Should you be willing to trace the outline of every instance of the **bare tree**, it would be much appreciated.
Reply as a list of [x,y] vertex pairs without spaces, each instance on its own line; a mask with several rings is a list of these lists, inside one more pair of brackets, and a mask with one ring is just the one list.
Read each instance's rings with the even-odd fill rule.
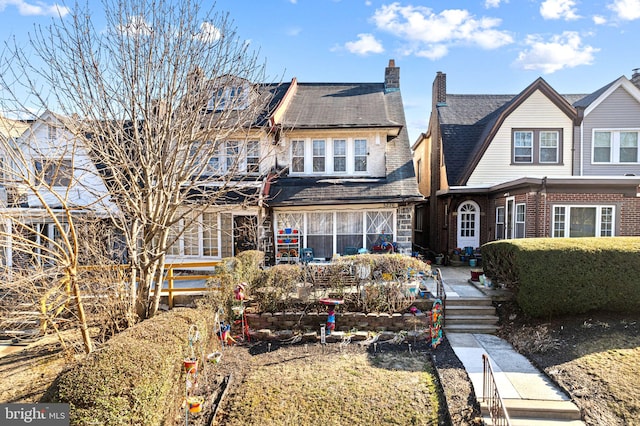
[[[125,237],[132,271],[129,288],[132,310],[129,315],[144,318],[154,315],[160,302],[160,287],[150,298],[154,283],[163,283],[166,253],[191,223],[213,208],[221,209],[228,205],[230,193],[240,193],[244,203],[249,201],[259,183],[238,178],[240,172],[246,172],[249,167],[242,154],[256,148],[251,143],[261,138],[263,114],[271,96],[270,86],[254,84],[264,80],[264,66],[246,42],[238,37],[228,15],[202,9],[201,1],[139,0],[103,0],[106,28],[95,28],[89,10],[77,5],[65,19],[56,19],[50,27],[37,29],[31,38],[31,57],[18,47],[11,48],[4,87],[21,84],[45,106],[75,120],[69,120],[69,128],[77,141],[90,153],[106,185],[109,195],[108,201],[115,203],[117,210],[111,209],[113,223]],[[38,88],[47,87],[46,94]]]

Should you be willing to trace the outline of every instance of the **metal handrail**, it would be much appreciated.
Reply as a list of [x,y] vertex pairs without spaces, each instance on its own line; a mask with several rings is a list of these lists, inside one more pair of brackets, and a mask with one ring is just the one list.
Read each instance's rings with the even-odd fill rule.
[[483,402],[486,402],[491,419],[494,426],[511,426],[511,422],[504,402],[499,393],[495,380],[494,372],[493,371],[490,360],[487,354],[482,354],[483,366]]
[[444,283],[442,277],[442,273],[440,268],[436,268],[435,272],[436,272],[435,278],[436,284],[436,298],[442,302],[442,327],[444,327],[446,319],[446,314],[445,316],[446,308],[446,292],[444,287]]

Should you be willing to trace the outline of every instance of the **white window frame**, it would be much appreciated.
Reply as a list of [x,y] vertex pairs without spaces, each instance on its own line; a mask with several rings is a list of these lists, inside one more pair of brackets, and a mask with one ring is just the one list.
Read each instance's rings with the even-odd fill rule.
[[[260,161],[260,140],[251,140],[245,141],[233,139],[219,142],[214,155],[209,158],[206,173],[210,175],[222,175],[232,170],[235,174],[258,174]],[[249,156],[250,149],[249,144],[258,146],[257,156]],[[257,171],[251,171],[249,166],[253,164],[257,166]],[[215,142],[206,142],[210,144]],[[250,158],[252,162],[248,162]]]
[[[365,173],[368,171],[368,143],[367,139],[360,138],[356,138],[353,142],[354,146],[354,155],[353,160],[354,166],[354,174]],[[364,163],[364,170],[359,170],[358,163]],[[363,145],[364,152],[358,152],[359,145]]]
[[207,107],[207,111],[237,110],[247,109],[248,103],[248,99],[249,87],[248,83],[243,85],[231,85],[215,89],[214,89],[211,97],[208,102]]
[[514,210],[514,217],[513,224],[514,222],[513,238],[526,238],[526,203],[516,203]]
[[[347,139],[333,139],[333,145],[332,143],[333,153],[333,171],[336,173],[347,173]],[[336,166],[337,159],[342,159],[344,166],[344,170],[338,170]],[[338,150],[338,145],[342,145],[342,149]]]
[[[369,171],[369,142],[367,138],[359,137],[355,138],[341,137],[334,138],[291,138],[289,144],[290,174],[297,175],[366,175]],[[317,159],[323,159],[325,169],[321,170],[314,165]],[[345,163],[344,169],[336,167],[338,158]],[[366,170],[356,170],[356,165],[358,161]],[[324,144],[324,149],[318,149],[320,144]],[[359,144],[360,152],[356,153],[356,148]],[[296,151],[302,147],[301,152]],[[297,161],[298,167],[294,167]]]
[[[513,164],[533,164],[534,150],[534,130],[515,130],[513,133]],[[523,141],[516,138],[516,134],[529,134],[530,136],[529,140],[530,144],[529,146],[520,146],[516,143]],[[530,153],[529,156],[529,161],[519,161],[517,157],[523,157],[523,155],[519,155],[515,152],[519,149],[529,149]]]
[[[599,165],[604,164],[617,164],[621,165],[640,164],[640,129],[633,128],[625,129],[608,129],[605,128],[601,129],[593,129],[592,133],[591,154],[591,164]],[[621,145],[621,133],[636,133],[636,161],[634,162],[620,161],[620,152],[623,147]],[[610,133],[609,144],[609,161],[595,161],[596,141],[596,133]]]
[[[538,156],[540,164],[558,164],[559,160],[560,135],[558,131],[554,130],[541,130],[539,133],[539,152]],[[551,135],[551,134],[555,135],[555,146],[543,146],[543,136],[546,135]],[[542,155],[543,151],[549,151],[553,150],[555,153],[555,160],[551,161],[542,161],[543,155]],[[544,140],[550,140],[549,138]]]
[[495,227],[495,236],[496,240],[500,240],[505,238],[505,210],[506,212],[505,206],[496,206]]
[[[326,172],[327,168],[327,143],[326,139],[313,139],[311,143],[312,153],[312,170],[314,174],[321,174]],[[316,160],[318,160],[318,164],[316,166]],[[322,167],[320,167],[320,162],[322,163]]]
[[[615,221],[616,217],[616,212],[615,205],[565,205],[560,204],[552,206],[552,216],[551,237],[558,238],[570,238],[570,226],[566,226],[571,223],[571,209],[576,208],[592,208],[596,209],[596,222],[594,225],[594,233],[598,234],[592,237],[604,237],[615,236],[615,231],[616,225]],[[610,228],[610,235],[602,235],[603,231],[603,223],[602,219],[603,209],[611,209],[611,222],[606,222]],[[564,216],[562,222],[558,221],[558,216],[560,215]],[[560,223],[564,224],[560,229]]]
[[[393,209],[380,209],[372,210],[370,209],[357,212],[362,215],[362,243],[361,247],[368,248],[368,239],[375,239],[382,232],[392,236],[393,241],[397,241],[397,211]],[[288,227],[301,230],[303,247],[308,247],[307,243],[308,227],[308,217],[310,213],[332,213],[333,232],[332,237],[333,243],[333,253],[336,253],[338,244],[337,241],[338,231],[337,227],[338,213],[353,212],[352,210],[340,210],[330,211],[324,210],[310,211],[306,211],[284,212],[275,212],[274,227],[274,231]]]
[[[194,221],[189,224],[187,229],[185,229],[185,223],[191,219],[187,216],[182,218],[174,225],[178,230],[174,234],[183,231],[171,247],[167,249],[167,258],[186,258],[190,259],[203,258],[221,258],[221,231],[220,214],[216,212],[204,212],[198,213]],[[211,232],[209,228],[205,229],[204,219],[204,215],[214,215],[215,237],[207,237],[207,233]],[[205,254],[205,239],[216,242],[216,247],[209,248],[215,250],[216,254]],[[193,245],[189,245],[189,241],[196,241],[197,245],[195,254],[191,253]],[[190,255],[185,253],[190,251]]]

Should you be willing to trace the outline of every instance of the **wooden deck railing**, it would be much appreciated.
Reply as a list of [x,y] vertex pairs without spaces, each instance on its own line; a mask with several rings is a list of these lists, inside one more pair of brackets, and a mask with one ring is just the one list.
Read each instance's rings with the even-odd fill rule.
[[494,426],[511,426],[510,418],[503,400],[499,394],[494,375],[489,358],[486,353],[482,355],[483,365],[483,400],[487,405],[492,422]]
[[[165,264],[165,277],[162,284],[161,293],[167,296],[169,308],[173,308],[174,304],[174,297],[176,293],[202,293],[211,289],[205,286],[197,287],[175,287],[175,282],[187,281],[207,280],[211,278],[215,278],[218,274],[215,270],[218,266],[222,265],[222,261],[208,261],[206,262],[195,262],[173,263]],[[131,265],[95,266],[83,266],[78,269],[85,270],[100,270],[109,269],[120,270],[124,272],[130,268]],[[180,275],[175,272],[180,271],[196,271],[201,270],[202,274],[190,274]],[[155,291],[155,287],[151,290]]]

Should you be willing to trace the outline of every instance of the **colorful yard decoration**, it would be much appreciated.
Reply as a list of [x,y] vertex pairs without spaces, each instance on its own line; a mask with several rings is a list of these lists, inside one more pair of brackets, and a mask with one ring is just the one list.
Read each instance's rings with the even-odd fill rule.
[[431,312],[430,325],[431,345],[434,349],[441,343],[443,336],[442,326],[443,320],[443,304],[440,299],[436,299],[433,304]]
[[335,306],[344,303],[343,299],[322,298],[318,300],[320,303],[328,306],[328,314],[326,326],[326,335],[330,335],[333,330],[335,330]]

